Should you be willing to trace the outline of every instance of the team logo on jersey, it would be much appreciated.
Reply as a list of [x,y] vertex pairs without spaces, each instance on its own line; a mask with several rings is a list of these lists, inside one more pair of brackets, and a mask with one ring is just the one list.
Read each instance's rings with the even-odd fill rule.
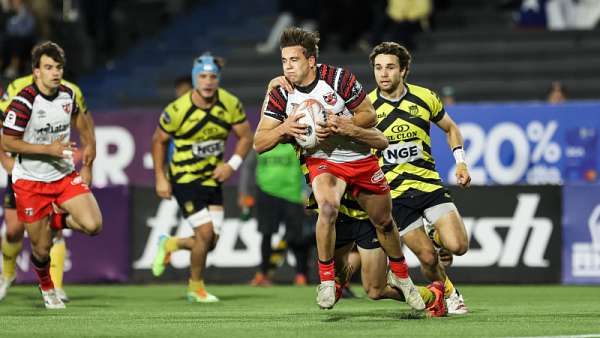
[[71,114],[72,108],[72,103],[67,103],[62,105],[63,109],[66,114]]
[[413,105],[409,107],[409,114],[413,115],[414,116],[418,116],[419,110],[418,111],[418,107],[417,105]]
[[337,96],[335,92],[332,92],[322,96],[327,104],[332,106],[336,104],[337,100]]
[[4,126],[10,127],[14,127],[16,125],[16,121],[17,117],[15,112],[11,110],[6,115],[4,119]]

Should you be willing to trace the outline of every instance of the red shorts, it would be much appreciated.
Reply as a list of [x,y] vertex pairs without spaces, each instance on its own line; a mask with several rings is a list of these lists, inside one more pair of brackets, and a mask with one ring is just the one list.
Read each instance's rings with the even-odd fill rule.
[[370,156],[364,159],[349,162],[339,163],[317,158],[307,158],[306,162],[309,172],[309,176],[311,184],[315,177],[324,173],[329,173],[346,182],[351,189],[352,194],[355,198],[361,190],[368,191],[377,194],[385,194],[389,192],[390,188],[384,174],[381,169],[375,156]]
[[78,195],[91,192],[89,187],[84,183],[77,172],[73,172],[59,180],[51,182],[44,182],[19,179],[13,184],[16,200],[16,206],[18,219],[26,223],[32,223],[41,219],[49,215],[53,211],[52,203],[59,205],[72,198]]

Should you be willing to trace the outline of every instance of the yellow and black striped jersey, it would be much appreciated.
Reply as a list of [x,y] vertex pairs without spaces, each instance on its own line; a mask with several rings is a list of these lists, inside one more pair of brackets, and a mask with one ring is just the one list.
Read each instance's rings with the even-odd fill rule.
[[[11,82],[8,86],[4,95],[0,101],[0,111],[5,112],[9,105],[13,97],[15,97],[21,90],[30,85],[34,82],[33,75],[28,75],[16,79]],[[81,113],[86,113],[88,109],[83,95],[81,89],[75,84],[63,79],[60,83],[70,88],[70,89],[74,91],[76,99],[76,103]]]
[[172,136],[174,144],[174,151],[169,166],[169,175],[172,182],[177,183],[187,183],[197,181],[204,186],[217,186],[221,184],[212,178],[213,171],[217,165],[223,162],[223,155],[225,148],[225,142],[233,125],[247,121],[240,99],[220,87],[217,92],[217,102],[208,109],[200,109],[193,104],[191,97],[192,90],[181,96],[166,107],[159,120],[159,127]]
[[440,175],[435,168],[435,162],[432,156],[430,134],[431,122],[439,122],[446,113],[439,97],[432,91],[426,88],[410,84],[406,84],[407,93],[397,101],[392,101],[383,97],[377,88],[368,95],[376,110],[378,123],[377,128],[383,132],[390,144],[387,149],[377,152],[379,163],[390,185],[392,198],[415,196],[434,191],[443,187]]

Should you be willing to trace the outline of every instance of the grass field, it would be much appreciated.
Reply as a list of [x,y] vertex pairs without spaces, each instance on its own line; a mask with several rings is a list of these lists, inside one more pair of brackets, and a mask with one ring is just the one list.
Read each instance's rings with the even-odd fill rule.
[[314,300],[315,292],[313,287],[290,287],[254,288],[247,286],[211,286],[210,291],[221,298],[222,302],[211,304],[188,304],[183,297],[184,285],[160,285],[132,286],[69,286],[67,290],[72,300],[65,310],[48,311],[43,308],[39,294],[33,286],[17,286],[10,289],[8,295],[0,304],[0,337],[33,336],[42,332],[47,336],[90,336],[233,337],[450,337],[506,337],[583,335],[600,337],[600,287],[550,286],[465,286],[461,289],[472,312],[465,316],[429,319],[414,319],[406,305],[389,300],[372,301],[364,297],[350,300],[343,300],[331,311],[318,310]]

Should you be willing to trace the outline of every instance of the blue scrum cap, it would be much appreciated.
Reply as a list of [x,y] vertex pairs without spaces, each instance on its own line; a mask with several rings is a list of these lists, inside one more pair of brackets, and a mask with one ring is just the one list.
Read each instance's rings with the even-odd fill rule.
[[210,53],[204,53],[199,57],[194,60],[192,71],[192,78],[193,86],[196,87],[197,78],[198,74],[202,73],[207,72],[213,73],[217,75],[217,78],[220,78],[220,67],[216,64],[215,59]]

